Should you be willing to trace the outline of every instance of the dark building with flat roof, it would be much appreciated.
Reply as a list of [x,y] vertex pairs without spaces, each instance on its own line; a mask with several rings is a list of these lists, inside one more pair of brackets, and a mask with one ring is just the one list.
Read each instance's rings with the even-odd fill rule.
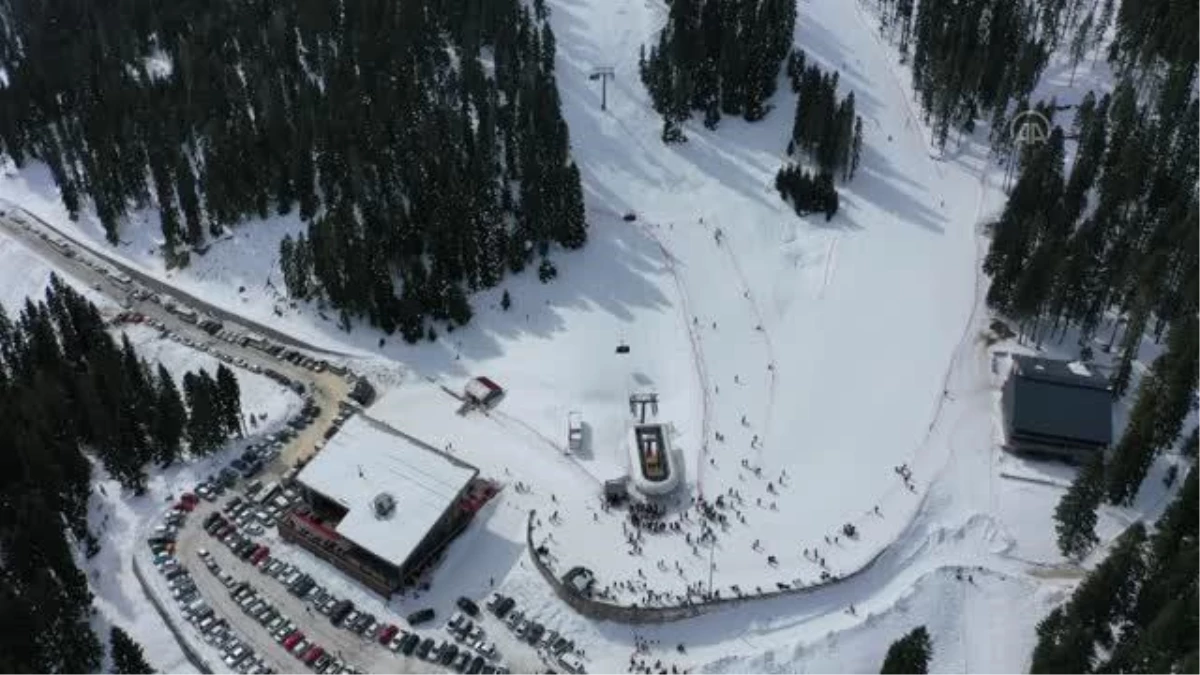
[[1054,457],[1074,463],[1081,463],[1112,444],[1112,388],[1108,378],[1080,363],[1060,361],[1014,354],[1012,369],[1003,390],[1003,410],[1008,450],[1018,453]]

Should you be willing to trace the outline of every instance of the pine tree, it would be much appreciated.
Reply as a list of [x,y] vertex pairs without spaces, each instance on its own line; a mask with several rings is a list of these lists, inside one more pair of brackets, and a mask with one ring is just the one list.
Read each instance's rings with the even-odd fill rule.
[[1060,552],[1066,557],[1077,560],[1087,554],[1098,541],[1095,532],[1097,517],[1097,509],[1103,497],[1104,459],[1102,454],[1097,453],[1078,475],[1057,506],[1054,515],[1056,523],[1057,541]]
[[927,673],[930,659],[932,655],[932,642],[925,626],[919,626],[892,644],[889,648],[880,672],[885,673]]
[[1037,625],[1038,642],[1034,650],[1032,658],[1031,673],[1083,673],[1090,672],[1094,648],[1090,636],[1082,625],[1070,622],[1064,608],[1056,608]]
[[190,372],[185,375],[183,381],[184,396],[187,402],[189,413],[186,429],[191,453],[198,455],[206,455],[218,449],[224,437],[224,424],[219,403],[216,399],[216,384],[206,372],[200,371],[199,375]]
[[155,672],[146,661],[141,646],[120,628],[114,625],[110,632],[110,652],[115,673],[126,674],[151,674]]
[[863,137],[862,124],[862,118],[860,116],[855,118],[854,136],[853,134],[851,160],[849,170],[849,179],[852,180],[859,166],[861,157]]
[[220,414],[227,433],[235,433],[241,435],[242,431],[241,424],[241,411],[240,388],[236,377],[230,369],[223,364],[219,364],[217,369],[216,388],[216,399],[219,405]]
[[178,389],[169,371],[160,364],[157,372],[155,410],[151,430],[156,461],[163,467],[170,466],[178,456],[181,442],[187,420],[187,413]]

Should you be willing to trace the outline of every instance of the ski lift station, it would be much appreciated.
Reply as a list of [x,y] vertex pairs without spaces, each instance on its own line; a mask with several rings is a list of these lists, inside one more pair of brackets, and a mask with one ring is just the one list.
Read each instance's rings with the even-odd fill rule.
[[[647,496],[662,496],[672,493],[680,483],[679,463],[670,442],[670,425],[653,420],[658,408],[657,394],[636,394],[630,397],[630,409],[636,419],[630,430],[627,445],[629,456],[631,482],[638,491]],[[651,420],[647,419],[647,409],[651,412]]]
[[673,492],[679,484],[679,477],[670,445],[667,425],[658,423],[635,424],[630,433],[629,447],[631,467],[631,478],[636,490],[648,496],[662,496]]

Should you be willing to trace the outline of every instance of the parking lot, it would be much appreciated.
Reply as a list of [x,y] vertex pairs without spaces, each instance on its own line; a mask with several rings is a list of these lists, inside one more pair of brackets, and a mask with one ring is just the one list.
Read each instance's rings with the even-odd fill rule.
[[[342,614],[337,625],[321,611],[323,605],[328,612],[340,599],[326,596],[324,602],[317,603],[319,588],[313,579],[307,590],[308,599],[301,598],[284,584],[303,575],[303,571],[295,567],[276,578],[254,564],[255,558],[265,568],[279,569],[284,562],[267,553],[245,559],[236,553],[239,534],[227,531],[237,523],[229,519],[230,511],[225,509],[223,516],[227,543],[206,532],[202,523],[235,499],[231,497],[215,504],[206,502],[193,513],[186,527],[180,530],[176,542],[176,555],[185,567],[201,570],[195,573],[198,586],[203,597],[220,596],[214,608],[235,630],[253,636],[252,644],[283,665],[284,671],[298,671],[301,664],[278,638],[286,636],[286,631],[273,636],[267,626],[248,614],[230,594],[231,589],[220,577],[228,574],[235,581],[248,581],[257,600],[261,600],[279,615],[278,629],[290,621],[302,635],[291,642],[293,650],[301,643],[320,646],[331,658],[323,662],[316,672],[439,672],[453,669],[466,672],[503,673],[508,671],[496,659],[487,660],[474,649],[456,647],[453,659],[447,646],[422,660],[414,655],[417,644],[428,639],[431,644],[448,645],[453,643],[437,630],[415,631],[397,616],[375,617],[360,628],[362,635],[348,628],[359,613],[355,610]],[[218,572],[211,572],[206,568],[209,559]],[[502,654],[492,646],[490,654],[496,658]],[[404,643],[413,645],[407,656],[404,652]],[[485,649],[489,641],[484,639],[479,646]]]

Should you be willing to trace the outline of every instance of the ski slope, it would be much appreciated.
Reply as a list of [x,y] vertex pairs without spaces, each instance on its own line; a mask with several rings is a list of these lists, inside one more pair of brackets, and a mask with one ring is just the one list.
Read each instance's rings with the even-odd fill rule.
[[[856,180],[841,187],[841,209],[833,220],[797,217],[772,188],[791,126],[794,98],[782,77],[768,118],[753,124],[727,118],[712,132],[695,120],[685,127],[688,143],[668,146],[637,74],[638,46],[652,42],[667,13],[661,0],[548,0],[558,48],[557,77],[585,192],[591,239],[582,251],[557,254],[560,278],[545,286],[527,272],[475,297],[472,325],[411,347],[364,326],[344,334],[314,306],[290,307],[278,293],[277,241],[301,227],[293,217],[242,226],[185,270],[167,272],[156,254],[157,216],[138,214],[115,252],[149,273],[228,308],[333,349],[358,350],[374,380],[390,385],[366,414],[455,454],[506,486],[500,496],[448,550],[426,593],[390,601],[400,614],[496,587],[517,597],[527,613],[585,646],[590,671],[625,671],[638,642],[650,641],[634,659],[708,671],[864,671],[876,669],[888,644],[916,625],[927,624],[935,644],[935,671],[1013,671],[1026,669],[1036,621],[1066,596],[1083,571],[1062,561],[1054,545],[1051,512],[1074,471],[1006,456],[998,448],[999,352],[1033,351],[1015,341],[986,345],[981,226],[1003,206],[1000,171],[989,170],[986,125],[936,154],[915,109],[907,72],[876,30],[871,5],[849,0],[801,1],[794,43],[824,69],[839,71],[841,92],[854,91],[866,134]],[[674,603],[692,583],[727,593],[818,581],[822,572],[852,578],[799,597],[768,600],[661,627],[639,629],[584,620],[552,596],[524,552],[526,513],[537,510],[536,542],[548,547],[557,569],[586,564],[613,602]],[[687,486],[669,516],[681,525],[678,534],[647,535],[632,555],[623,514],[598,508],[601,481],[627,473],[628,395],[647,389],[660,394],[659,419],[671,423]],[[0,195],[64,227],[70,227],[43,170],[36,166],[0,179]],[[1102,508],[1099,533],[1107,543],[1135,518],[1154,518],[1170,496],[1159,480],[1175,459],[1160,457],[1132,509]],[[692,548],[697,516],[681,519],[690,499],[732,494],[742,497],[714,545]],[[1038,92],[1069,104],[1112,79],[1105,65],[1081,67],[1071,88],[1063,62],[1053,61]],[[503,384],[507,396],[491,414],[456,415],[455,393],[476,374]],[[580,454],[564,454],[568,412],[582,412],[588,441]],[[596,66],[613,66],[606,111],[588,74]],[[76,230],[94,246],[104,246],[99,225],[85,213]],[[1050,356],[1073,357],[1074,338],[1045,348]],[[902,463],[913,471],[910,490],[893,469]],[[840,534],[847,522],[860,531],[853,541]],[[498,306],[505,289],[514,301],[508,312]]]

